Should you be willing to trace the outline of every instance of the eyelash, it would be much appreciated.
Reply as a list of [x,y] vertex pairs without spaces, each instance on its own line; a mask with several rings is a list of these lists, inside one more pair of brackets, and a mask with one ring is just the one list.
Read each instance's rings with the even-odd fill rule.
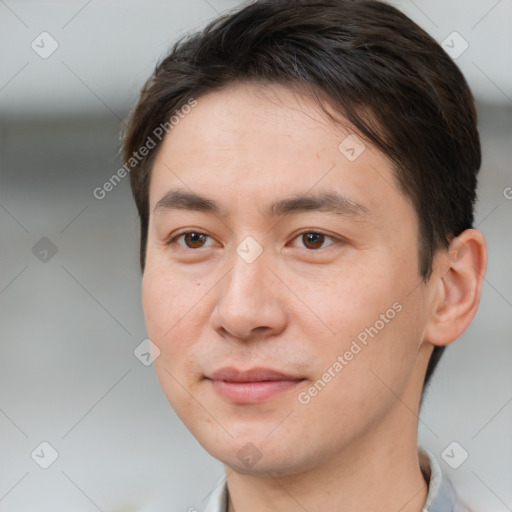
[[[192,230],[190,231],[182,232],[172,237],[165,242],[165,246],[178,245],[181,249],[185,249],[194,250],[202,249],[205,247],[195,248],[188,247],[178,244],[177,241],[178,239],[188,234],[192,234],[202,235],[211,238],[210,236],[205,233],[198,231]],[[294,240],[304,235],[309,234],[314,234],[321,235],[325,237],[325,239],[330,239],[334,242],[326,246],[328,247],[344,240],[318,231],[303,231],[295,236],[293,239]],[[326,247],[322,247],[317,249],[312,249],[305,247],[303,248],[307,250],[313,252],[317,251],[321,249],[325,249]]]

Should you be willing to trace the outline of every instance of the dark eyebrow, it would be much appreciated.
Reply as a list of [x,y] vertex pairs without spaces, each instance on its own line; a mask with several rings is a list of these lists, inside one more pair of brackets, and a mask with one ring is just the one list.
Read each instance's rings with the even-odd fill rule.
[[192,193],[178,189],[174,189],[167,192],[156,204],[154,210],[155,213],[162,210],[190,210],[208,213],[213,213],[220,216],[225,216],[225,213],[218,203],[214,200]]
[[319,211],[337,214],[347,216],[363,216],[370,213],[368,208],[348,197],[337,192],[330,191],[304,195],[300,195],[280,200],[270,205],[267,211],[267,215],[272,216],[280,216],[288,214],[309,211]]
[[[364,216],[369,214],[369,210],[365,206],[338,192],[327,191],[304,195],[299,195],[279,200],[269,205],[264,212],[265,216],[275,217],[309,211],[319,211],[348,216]],[[218,215],[225,217],[227,213],[218,202],[200,195],[178,189],[174,189],[167,192],[155,205],[154,212],[172,210],[190,210]]]

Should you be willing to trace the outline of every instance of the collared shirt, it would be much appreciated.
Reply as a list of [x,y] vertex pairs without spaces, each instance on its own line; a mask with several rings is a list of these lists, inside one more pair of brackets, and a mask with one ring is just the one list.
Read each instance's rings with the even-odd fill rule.
[[[429,483],[428,488],[428,492],[422,512],[471,512],[458,498],[452,484],[442,473],[440,466],[432,453],[422,447],[418,447],[419,460],[421,470],[426,479]],[[219,484],[211,496],[205,512],[228,512],[228,490],[226,480],[221,484]]]

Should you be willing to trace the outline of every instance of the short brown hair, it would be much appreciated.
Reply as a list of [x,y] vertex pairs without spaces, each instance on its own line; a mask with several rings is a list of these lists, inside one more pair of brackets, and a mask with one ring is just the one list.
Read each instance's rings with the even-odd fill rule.
[[[447,246],[451,238],[472,227],[478,170],[482,161],[474,100],[462,73],[437,42],[405,15],[390,5],[376,0],[261,0],[253,2],[210,23],[202,32],[182,38],[158,65],[142,90],[138,103],[131,115],[123,146],[125,162],[145,144],[156,128],[165,124],[177,110],[189,100],[238,82],[275,83],[305,89],[322,105],[326,102],[365,139],[372,143],[394,162],[396,182],[403,194],[411,200],[418,217],[419,274],[427,281],[432,271],[433,255],[438,248]],[[149,215],[149,185],[152,163],[160,145],[161,138],[152,151],[132,168],[130,175],[131,187],[139,213],[141,230],[140,265],[144,272]],[[435,347],[424,378],[427,383],[445,347]]]

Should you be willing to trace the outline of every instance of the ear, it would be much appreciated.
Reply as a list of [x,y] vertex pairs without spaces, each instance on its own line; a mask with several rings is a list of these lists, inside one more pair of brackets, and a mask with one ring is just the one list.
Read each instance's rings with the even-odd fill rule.
[[468,229],[452,240],[447,250],[439,251],[437,255],[435,269],[431,277],[433,290],[433,299],[431,313],[424,332],[424,340],[439,346],[446,345],[458,338],[466,329],[475,315],[479,304],[484,277],[487,265],[487,253],[485,241],[482,233],[475,229]]

